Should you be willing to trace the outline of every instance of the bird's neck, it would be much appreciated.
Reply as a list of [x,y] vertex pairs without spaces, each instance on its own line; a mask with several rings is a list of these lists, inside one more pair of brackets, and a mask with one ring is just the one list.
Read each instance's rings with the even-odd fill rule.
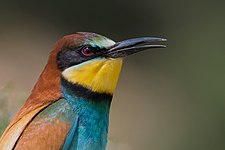
[[108,126],[109,118],[110,103],[111,103],[112,96],[108,94],[101,94],[93,92],[81,86],[76,84],[72,84],[62,77],[61,82],[61,86],[64,98],[66,99],[69,104],[73,109],[78,116],[79,120],[78,130],[78,134],[76,138],[74,138],[74,143],[76,143],[77,147],[81,149],[82,149],[85,145],[87,149],[91,148],[98,149],[105,149],[107,141]]

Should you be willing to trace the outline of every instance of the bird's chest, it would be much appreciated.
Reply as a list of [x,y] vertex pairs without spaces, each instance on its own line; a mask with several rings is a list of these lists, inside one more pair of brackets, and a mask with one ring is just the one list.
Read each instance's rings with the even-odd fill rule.
[[85,149],[94,149],[92,150],[99,149],[97,150],[105,149],[107,143],[108,123],[108,111],[103,108],[96,110],[95,106],[89,107],[85,106],[82,104],[76,104],[75,108],[78,108],[76,109],[78,116],[78,127],[73,142],[74,146],[72,147],[76,147],[81,150]]
[[75,147],[80,150],[87,150],[85,149],[92,150],[96,150],[94,149],[102,150],[106,148],[107,140],[108,127],[109,113],[110,104],[111,100],[94,100],[88,99],[81,97],[76,96],[76,94],[72,94],[66,90],[64,88],[63,90],[63,94],[65,98],[76,114],[77,114],[78,118],[76,133],[75,134],[72,141],[71,149],[75,148]]
[[103,119],[103,120],[91,118],[82,118],[80,119],[79,119],[77,131],[73,141],[73,145],[75,145],[71,147],[77,147],[77,149],[84,150],[96,150],[96,149],[100,150],[104,150],[106,147],[107,141],[108,125],[108,121]]

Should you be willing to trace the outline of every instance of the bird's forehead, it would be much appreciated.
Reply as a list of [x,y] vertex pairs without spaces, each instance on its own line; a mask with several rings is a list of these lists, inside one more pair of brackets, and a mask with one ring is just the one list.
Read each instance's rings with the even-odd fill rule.
[[95,38],[87,40],[86,42],[85,40],[85,43],[90,45],[94,47],[107,48],[109,48],[113,46],[114,44],[115,46],[115,42],[110,39],[109,39],[105,37],[95,37]]
[[84,44],[86,44],[90,45],[94,47],[97,47],[95,46],[102,48],[108,48],[112,47],[115,43],[114,41],[104,36],[97,34],[93,33],[81,32],[79,33],[84,35],[83,40],[84,40]]
[[78,47],[84,45],[89,45],[93,47],[106,48],[106,49],[111,47],[116,44],[115,43],[114,41],[104,36],[98,34],[87,32],[78,32],[78,33],[68,36],[65,37],[66,39],[65,45],[64,46],[74,47]]

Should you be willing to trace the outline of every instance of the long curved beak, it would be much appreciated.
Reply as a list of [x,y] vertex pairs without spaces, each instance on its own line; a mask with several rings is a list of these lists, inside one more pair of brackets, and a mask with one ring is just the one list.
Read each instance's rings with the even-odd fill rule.
[[[155,42],[162,42],[167,41],[167,40],[163,38],[149,37],[142,37],[140,38],[135,38],[126,40],[119,42],[116,43],[112,48],[108,50],[107,55],[109,57],[114,58],[125,57],[132,54],[148,49],[155,48],[164,48],[167,46],[163,45],[153,45],[150,43]],[[141,44],[143,45],[140,45]]]

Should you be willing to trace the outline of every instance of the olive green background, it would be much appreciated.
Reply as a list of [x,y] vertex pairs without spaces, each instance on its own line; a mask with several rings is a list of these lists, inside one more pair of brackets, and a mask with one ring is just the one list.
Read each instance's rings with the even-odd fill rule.
[[48,59],[48,55],[55,42],[64,35],[81,31],[89,31],[101,34],[118,41],[130,38],[144,36],[154,36],[167,38],[167,49],[154,49],[133,55],[125,59],[123,68],[114,97],[110,117],[110,149],[149,150],[225,150],[225,144],[225,37],[225,1],[214,0],[153,0],[115,0],[109,1],[103,0],[89,1],[85,0],[79,1],[71,0],[65,1],[55,0],[43,1],[45,0],[33,1],[24,0],[16,1],[0,1],[0,118],[0,134],[27,98],[31,90]]

